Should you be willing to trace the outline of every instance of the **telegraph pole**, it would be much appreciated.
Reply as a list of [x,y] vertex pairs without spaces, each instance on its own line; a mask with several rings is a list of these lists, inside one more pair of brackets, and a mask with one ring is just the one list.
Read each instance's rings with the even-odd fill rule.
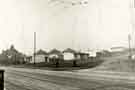
[[[132,35],[134,33],[134,25],[135,27],[134,18],[134,14],[135,4],[135,0],[129,0],[131,1],[130,8],[130,17],[131,31]],[[129,51],[129,58],[133,57],[132,56],[131,42],[131,35],[129,34],[128,33],[128,37]]]
[[135,0],[133,0],[133,8],[135,8]]
[[34,64],[36,64],[36,61],[35,63],[36,60],[35,61],[36,52],[36,32],[34,32]]
[[129,58],[133,57],[132,56],[131,47],[131,38],[130,34],[128,34],[128,38],[129,50]]

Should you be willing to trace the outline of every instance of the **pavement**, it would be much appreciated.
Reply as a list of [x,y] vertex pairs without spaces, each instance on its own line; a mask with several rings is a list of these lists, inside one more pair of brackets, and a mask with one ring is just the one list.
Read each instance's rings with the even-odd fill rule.
[[78,70],[72,71],[54,71],[35,69],[18,68],[8,67],[4,67],[1,69],[5,69],[5,86],[6,90],[135,90],[135,85],[134,87],[135,81],[135,73],[119,72],[103,71],[91,69]]

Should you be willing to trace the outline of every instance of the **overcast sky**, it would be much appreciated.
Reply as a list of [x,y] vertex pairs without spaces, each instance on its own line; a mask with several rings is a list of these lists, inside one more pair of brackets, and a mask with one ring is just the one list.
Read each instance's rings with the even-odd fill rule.
[[[37,32],[37,49],[41,48],[45,50],[54,48],[63,49],[70,47],[70,48],[81,49],[86,49],[91,48],[89,49],[104,48],[108,48],[116,46],[124,46],[128,47],[128,45],[127,36],[131,28],[129,28],[130,26],[130,12],[131,10],[129,9],[130,5],[131,5],[130,0],[87,0],[89,4],[85,5],[79,5],[71,6],[70,4],[66,3],[61,3],[57,2],[60,0],[51,0],[55,2],[50,2],[47,0],[0,0],[0,50],[9,48],[11,44],[14,44],[16,48],[23,52],[28,53],[32,53],[33,49],[33,32]],[[70,1],[68,0],[62,0],[65,1]],[[77,1],[79,0],[75,0],[73,1]]]

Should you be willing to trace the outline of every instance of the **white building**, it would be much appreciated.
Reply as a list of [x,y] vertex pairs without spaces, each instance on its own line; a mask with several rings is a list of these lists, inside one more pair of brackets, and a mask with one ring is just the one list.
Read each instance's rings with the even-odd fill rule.
[[[35,58],[35,63],[45,62],[45,55],[36,55]],[[34,57],[33,55],[31,60],[30,63],[34,63]]]
[[[44,50],[40,50],[36,53],[35,58],[35,63],[48,62],[49,62],[48,56],[47,52],[43,51]],[[32,56],[32,60],[31,58],[30,63],[34,63],[34,56]]]
[[120,52],[125,50],[127,48],[123,47],[112,47],[110,51],[113,52]]
[[75,51],[69,48],[67,48],[67,49],[63,51],[63,56],[64,60],[74,60],[75,58]]

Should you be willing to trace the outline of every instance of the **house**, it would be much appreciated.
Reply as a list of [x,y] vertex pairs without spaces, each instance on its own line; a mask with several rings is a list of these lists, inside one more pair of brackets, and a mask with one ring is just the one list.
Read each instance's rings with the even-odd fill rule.
[[[42,51],[41,49],[37,51],[35,55],[35,63],[45,62],[49,62],[48,56],[49,57],[47,52],[43,50]],[[30,63],[34,63],[34,56],[32,56],[32,60],[31,58]]]
[[96,56],[96,51],[95,50],[92,50],[87,52],[88,53],[90,58],[95,58]]
[[40,49],[36,54],[36,57],[40,59],[43,59],[44,62],[49,62],[49,56],[47,52]]
[[113,47],[109,49],[111,50],[110,51],[112,55],[116,55],[127,54],[127,50],[129,50],[125,47]]
[[76,59],[75,55],[76,51],[70,48],[68,48],[63,51],[63,56],[64,60],[72,60]]
[[84,52],[80,53],[82,52],[78,53],[80,54],[80,58],[83,60],[88,60],[89,54],[87,53],[82,53]]
[[63,57],[62,52],[56,49],[52,49],[49,53],[49,62],[55,62],[55,60],[63,60]]
[[111,56],[111,52],[107,50],[103,50],[101,51],[96,53],[97,55],[97,57],[107,57]]
[[110,52],[121,52],[127,49],[124,47],[113,47],[109,49],[112,51]]
[[83,52],[76,52],[75,54],[76,60],[80,61],[80,63],[83,63],[88,62],[89,58],[89,53]]
[[91,61],[96,59],[97,55],[97,52],[100,50],[88,50],[84,52],[88,55],[88,60],[90,60]]

